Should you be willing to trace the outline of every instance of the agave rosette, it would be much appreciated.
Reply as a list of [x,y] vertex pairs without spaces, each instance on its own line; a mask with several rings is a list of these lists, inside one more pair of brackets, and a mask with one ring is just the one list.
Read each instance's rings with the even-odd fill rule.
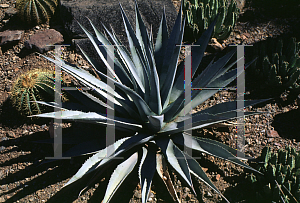
[[[81,25],[80,25],[93,44],[106,67],[101,66],[99,62],[92,59],[82,50],[82,52],[98,74],[101,80],[79,67],[74,66],[58,58],[54,59],[44,56],[77,79],[82,85],[94,91],[77,91],[78,96],[85,99],[82,105],[88,107],[88,112],[84,112],[79,107],[70,109],[66,103],[60,114],[60,118],[66,120],[91,123],[106,126],[109,120],[114,122],[115,129],[119,132],[131,132],[133,136],[125,137],[104,149],[90,152],[91,156],[65,186],[70,185],[90,173],[101,169],[109,164],[117,161],[121,162],[115,169],[111,176],[103,202],[109,202],[123,181],[137,165],[142,193],[142,202],[147,202],[153,176],[156,171],[166,184],[172,197],[179,201],[171,181],[167,182],[163,177],[167,174],[166,165],[171,166],[181,176],[194,192],[191,174],[200,179],[218,193],[222,195],[205,174],[197,161],[183,150],[184,147],[224,159],[249,169],[256,171],[240,160],[241,158],[235,156],[236,150],[216,141],[189,135],[186,131],[200,128],[236,118],[236,101],[218,104],[210,108],[190,115],[184,102],[184,61],[177,66],[180,50],[180,46],[175,46],[182,44],[184,29],[184,22],[182,18],[182,7],[179,13],[172,31],[169,37],[165,14],[163,14],[156,40],[154,45],[152,33],[148,34],[136,4],[136,31],[135,33],[121,6],[121,11],[129,44],[131,54],[119,41],[114,31],[111,32],[103,25],[111,41],[90,22],[96,35],[95,37]],[[236,51],[232,51],[215,62],[210,64],[203,72],[193,79],[193,87],[224,87],[234,80],[241,73],[237,73],[236,69],[230,70],[234,63],[226,65]],[[192,61],[192,75],[194,76],[204,54],[205,49],[213,32],[214,22],[202,36],[192,49],[193,56]],[[218,89],[208,89],[199,91],[193,91],[190,105],[193,109],[216,93]],[[112,119],[106,115],[106,108],[114,108],[116,116]],[[36,115],[40,117],[55,118],[55,112]],[[245,101],[246,106],[255,105],[263,100]],[[121,161],[113,158],[124,156],[125,152],[130,152],[126,159]],[[192,118],[192,124],[184,127],[184,120]],[[113,54],[107,45],[117,45]],[[113,83],[115,88],[108,86],[105,81]],[[114,62],[114,71],[110,65],[109,60]],[[108,101],[115,105],[109,106],[104,100]],[[50,106],[56,104],[43,102]],[[108,57],[115,55],[114,60]],[[249,115],[254,113],[244,113]]]

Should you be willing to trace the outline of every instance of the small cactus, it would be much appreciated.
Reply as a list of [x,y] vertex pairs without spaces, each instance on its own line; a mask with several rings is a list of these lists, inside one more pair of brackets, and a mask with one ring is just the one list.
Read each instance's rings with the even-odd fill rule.
[[264,41],[258,43],[248,49],[249,51],[248,53],[252,59],[258,57],[256,61],[251,65],[246,73],[249,81],[253,79],[259,83],[258,86],[260,90],[267,90],[263,92],[269,92],[272,94],[279,95],[285,91],[288,91],[292,94],[300,94],[300,43],[296,41],[295,37],[288,39],[268,39]]
[[58,0],[17,0],[16,3],[16,7],[18,11],[19,15],[21,19],[29,24],[34,25],[40,24],[46,22],[48,22],[51,17],[53,16],[58,5]]
[[[42,113],[44,107],[35,102],[30,101],[43,101],[46,99],[54,99],[54,84],[53,80],[54,76],[54,71],[51,71],[43,69],[34,69],[20,75],[15,81],[12,88],[11,96],[11,100],[14,107],[23,115],[29,115],[38,114]],[[66,99],[63,95],[62,99],[64,100]]]
[[193,42],[201,36],[203,32],[207,29],[211,22],[214,20],[218,13],[220,13],[219,18],[218,16],[217,22],[214,29],[213,37],[222,40],[228,38],[234,27],[239,13],[239,9],[237,8],[237,4],[235,0],[231,1],[230,5],[228,5],[228,0],[184,0],[184,12],[187,16],[186,31],[185,40]]
[[[253,185],[260,194],[257,194],[257,197],[265,197],[266,199],[278,202],[280,198],[283,199],[287,202],[292,199],[299,201],[300,187],[300,152],[296,152],[296,149],[289,146],[284,150],[280,149],[277,154],[276,152],[272,153],[269,147],[265,147],[262,151],[260,158],[264,165],[256,168],[265,175],[256,177],[254,174],[250,174],[247,178]],[[261,190],[257,189],[261,186]],[[261,191],[265,191],[262,194]],[[289,194],[291,192],[292,196]],[[285,191],[288,190],[289,192]]]

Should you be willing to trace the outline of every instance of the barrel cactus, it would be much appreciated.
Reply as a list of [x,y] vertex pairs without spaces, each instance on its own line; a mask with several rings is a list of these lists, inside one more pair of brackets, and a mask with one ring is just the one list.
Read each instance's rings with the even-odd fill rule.
[[[54,77],[54,72],[49,70],[43,69],[34,69],[26,72],[18,77],[13,84],[11,92],[11,97],[12,105],[19,111],[21,115],[30,115],[39,114],[46,110],[44,105],[40,105],[35,101],[40,101],[48,99],[53,101],[54,97],[54,81],[53,83]],[[61,99],[66,100],[65,96]]]
[[58,5],[58,0],[17,0],[16,3],[16,7],[18,11],[18,13],[21,19],[31,25],[35,25],[43,23],[49,21],[52,16],[53,16]]
[[297,152],[295,148],[289,146],[284,149],[286,150],[281,149],[276,152],[271,152],[270,147],[266,147],[262,150],[262,154],[259,158],[263,163],[263,165],[256,168],[261,172],[264,173],[264,176],[256,176],[252,174],[247,177],[256,189],[257,193],[257,199],[263,199],[272,200],[278,202],[281,198],[286,202],[296,202],[300,200],[300,151]]
[[229,5],[228,0],[184,0],[184,12],[186,13],[187,19],[185,39],[189,41],[193,42],[199,38],[208,27],[215,18],[219,12],[220,14],[218,18],[214,30],[213,37],[222,40],[228,38],[234,27],[240,11],[237,7],[237,1],[233,0]]
[[249,54],[247,51],[246,54],[252,55],[252,58],[258,57],[258,59],[249,67],[249,71],[246,75],[250,81],[255,79],[256,84],[258,85],[260,90],[264,90],[264,92],[269,92],[275,95],[279,95],[285,91],[288,91],[292,94],[299,94],[300,88],[300,81],[299,77],[300,71],[300,43],[296,42],[296,38],[283,39],[268,39],[264,41],[260,42],[249,48]]

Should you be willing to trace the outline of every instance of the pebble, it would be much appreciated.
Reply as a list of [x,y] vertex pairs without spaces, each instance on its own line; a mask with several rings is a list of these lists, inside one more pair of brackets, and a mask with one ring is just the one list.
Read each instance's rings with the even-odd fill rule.
[[9,6],[9,4],[0,4],[0,7],[3,8],[8,8]]
[[8,131],[7,134],[8,137],[15,138],[15,133],[11,131]]

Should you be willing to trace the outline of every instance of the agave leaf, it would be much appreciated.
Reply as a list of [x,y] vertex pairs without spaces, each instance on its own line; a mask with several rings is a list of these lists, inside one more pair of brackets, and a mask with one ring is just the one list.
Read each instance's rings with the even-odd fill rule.
[[[192,54],[198,57],[193,57],[192,60],[192,77],[194,77],[194,75],[198,68],[202,59],[207,46],[210,39],[218,16],[217,16],[213,22],[211,23],[209,27],[203,34],[195,44],[197,46],[192,47]],[[184,67],[183,62],[178,68],[178,70],[175,79],[174,85],[171,94],[170,98],[170,102],[172,102],[176,100],[181,94],[181,92],[184,88]]]
[[[159,115],[161,114],[162,110],[162,101],[161,99],[159,79],[155,64],[154,64],[151,70],[150,84],[151,88],[149,97],[149,105],[153,111]],[[154,59],[151,53],[150,53],[152,58],[150,59],[154,60]]]
[[[197,116],[195,115],[200,114],[206,113],[213,114],[213,115],[226,113],[228,112],[235,111],[241,109],[241,108],[237,108],[237,103],[240,101],[238,100],[235,101],[225,102],[217,104],[211,107],[193,114],[193,116]],[[243,101],[244,103],[244,107],[242,108],[246,107],[255,105],[269,100],[270,99],[263,99],[259,100],[251,100]]]
[[96,123],[105,125],[109,125],[105,122],[108,120],[111,120],[115,122],[115,126],[120,130],[125,129],[129,130],[138,131],[143,128],[142,127],[142,126],[134,122],[137,122],[132,120],[122,118],[114,117],[114,119],[110,119],[105,116],[100,114],[100,113],[91,112],[87,113],[78,111],[62,111],[58,112],[53,112],[40,114],[31,116],[32,117],[54,118],[56,118],[70,120],[78,120],[92,123]]
[[95,166],[98,163],[103,159],[112,155],[113,151],[117,148],[119,148],[122,143],[130,138],[131,137],[127,137],[117,141],[112,145],[111,145],[106,148],[99,151],[88,159],[86,161],[78,171],[64,186],[65,187],[70,184],[81,178],[86,174],[91,172],[96,169],[91,167]]
[[139,85],[144,93],[145,93],[145,89],[144,87],[145,83],[144,78],[144,71],[145,66],[142,64],[144,64],[148,65],[146,63],[141,56],[143,56],[140,45],[136,36],[124,11],[120,3],[120,7],[123,20],[130,48],[133,61],[134,61],[135,67],[137,71],[138,77],[135,77],[136,81]]
[[[236,49],[234,49],[227,54],[214,63],[209,67],[204,70],[193,82],[196,87],[201,87],[203,88],[217,77],[220,70],[224,68],[224,67],[236,52]],[[225,71],[226,72],[228,69]],[[235,61],[234,63],[236,63]],[[198,78],[200,79],[197,79]]]
[[[160,74],[160,83],[161,89],[163,86],[165,81],[168,76],[168,72],[173,72],[169,70],[175,68],[171,66],[170,65],[170,59],[177,56],[177,53],[178,47],[180,51],[180,47],[176,46],[177,44],[178,46],[178,42],[181,37],[183,28],[182,25],[182,6],[179,11],[178,15],[169,38],[168,41],[165,52],[164,57],[163,63],[161,67],[158,67]],[[175,69],[177,66],[176,67],[177,62],[176,60]],[[180,41],[180,45],[182,42],[183,41]],[[176,68],[175,71],[176,73]]]
[[156,151],[154,147],[150,144],[148,148],[142,147],[143,151],[143,154],[139,168],[139,172],[138,170],[140,182],[142,194],[142,203],[146,203],[147,202],[151,186],[153,177],[155,172],[155,167],[154,169],[153,164],[156,164]]
[[[132,87],[133,83],[131,79],[128,75],[124,68],[121,68],[121,64],[119,64],[118,65],[117,60],[115,60],[114,69],[116,73],[116,74],[120,76],[121,83],[129,87]],[[105,70],[100,64],[100,63],[95,60],[91,58],[83,51],[79,45],[76,46],[78,46],[80,50],[88,61],[93,67],[94,69],[103,73],[105,72]],[[105,76],[104,78],[101,74],[100,76],[102,80],[105,80]]]
[[145,92],[145,89],[142,83],[141,79],[138,74],[135,66],[131,59],[130,55],[129,54],[125,48],[123,48],[118,39],[102,24],[104,28],[116,45],[117,45],[118,55],[124,62],[124,64],[128,70],[130,75],[132,79],[133,84],[136,91],[138,91],[138,86],[142,92]]
[[[99,90],[102,89],[103,89],[107,91],[107,92],[111,92],[115,95],[114,96],[120,99],[125,99],[122,97],[117,93],[109,86],[103,82],[96,78],[92,75],[88,73],[88,72],[78,68],[75,68],[64,63],[64,61],[56,57],[56,60],[53,59],[42,55],[43,57],[59,66],[68,73],[70,74],[92,89],[93,89],[98,92],[104,96],[106,98],[110,98],[110,99],[113,103],[114,100],[111,96],[106,94],[105,92]],[[114,102],[116,104],[121,105],[118,103]],[[104,93],[101,93],[99,92],[103,92]]]
[[188,163],[189,168],[191,173],[195,176],[197,177],[211,188],[220,195],[229,203],[229,202],[215,186],[210,180],[202,169],[198,162],[193,158],[186,153],[184,153],[185,156]]
[[156,139],[155,142],[161,149],[164,155],[170,164],[181,176],[187,183],[192,189],[195,194],[196,194],[195,190],[194,190],[190,174],[186,159],[185,159],[184,155],[179,148],[175,145],[174,145],[173,141],[167,138],[163,138],[159,139]]
[[167,188],[167,189],[169,193],[173,199],[175,201],[180,203],[181,202],[177,195],[177,193],[171,180],[171,178],[167,169],[166,162],[162,154],[156,154],[156,170],[159,176]]
[[196,139],[196,138],[191,136],[186,133],[181,133],[183,134],[177,134],[174,136],[172,136],[172,139],[175,143],[183,146],[184,145],[189,148],[217,157],[231,162],[244,167],[251,170],[261,174],[260,172],[254,169],[241,161],[235,156],[227,150],[221,146],[220,145],[216,145],[205,141],[205,140]]
[[116,191],[128,175],[131,173],[135,166],[137,162],[138,158],[138,153],[136,152],[125,161],[119,165],[117,167],[112,174],[107,187],[105,195],[103,201],[103,203],[106,203],[110,201]]
[[[150,41],[148,33],[141,16],[139,11],[137,3],[135,2],[136,20],[136,35],[142,50],[144,57],[150,62],[152,61],[150,56],[152,47],[150,43]],[[148,72],[148,76],[150,72],[150,67],[153,67],[153,64],[149,64],[147,72]]]
[[[164,81],[163,79],[164,84],[162,87],[161,92],[162,102],[164,109],[169,103],[169,101],[171,93],[175,78],[177,69],[177,65],[181,46],[177,46],[180,44],[181,45],[183,37],[184,31],[185,22],[183,22],[182,29],[180,32],[180,35],[176,42],[174,50],[173,54],[169,60],[168,67],[167,76]],[[165,68],[165,67],[166,66],[162,67]]]
[[[104,49],[103,46],[98,46],[100,45],[104,45],[87,30],[78,22],[78,23],[88,37],[90,39],[96,50],[101,59],[104,63],[108,69],[111,74],[115,77],[118,82],[121,82],[119,78],[115,73],[111,66],[110,65],[107,61],[103,53],[107,56],[107,50]],[[114,59],[109,59],[112,60]]]
[[164,122],[164,115],[161,115],[157,116],[148,116],[149,121],[149,125],[152,126],[148,128],[151,129],[153,129],[153,133],[155,133],[161,130],[162,127],[164,123],[163,120]]
[[124,152],[134,147],[135,146],[145,143],[153,139],[154,137],[154,135],[151,135],[139,133],[138,134],[133,136],[129,139],[122,143],[122,145],[116,149],[115,153],[108,158],[110,159],[104,159],[98,164],[96,168],[98,168],[103,165],[105,164],[114,158],[120,155]]
[[162,70],[161,66],[162,68],[164,56],[165,55],[168,41],[168,30],[166,20],[165,11],[165,7],[164,10],[161,21],[160,26],[158,31],[156,40],[154,56],[157,68],[158,67],[159,67],[157,71],[158,71],[158,75],[160,75]]

